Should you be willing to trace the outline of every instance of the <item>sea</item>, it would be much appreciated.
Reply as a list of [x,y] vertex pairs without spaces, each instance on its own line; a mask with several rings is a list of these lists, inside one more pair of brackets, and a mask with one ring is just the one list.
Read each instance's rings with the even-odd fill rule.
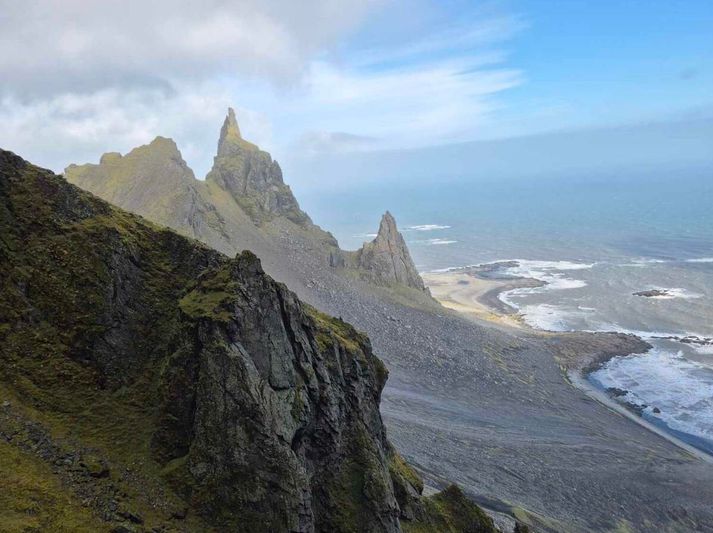
[[[343,247],[354,249],[374,237],[381,212],[388,208],[395,216],[420,272],[436,271],[494,262],[508,262],[499,273],[505,276],[522,276],[545,281],[542,287],[517,289],[501,295],[502,300],[516,308],[528,325],[546,331],[616,331],[638,334],[654,347],[646,354],[615,357],[588,378],[593,386],[617,392],[616,399],[634,409],[651,422],[702,449],[713,454],[713,173],[709,168],[631,173],[608,173],[535,179],[486,179],[424,182],[414,185],[407,181],[322,194],[308,201],[307,212],[317,213],[316,221],[334,233]],[[634,294],[646,291],[659,291],[648,297]]]

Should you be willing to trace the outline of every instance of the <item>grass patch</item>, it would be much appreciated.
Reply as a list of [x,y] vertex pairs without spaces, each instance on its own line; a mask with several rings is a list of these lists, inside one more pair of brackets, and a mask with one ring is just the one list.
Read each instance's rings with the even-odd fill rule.
[[2,489],[0,493],[0,528],[7,533],[35,531],[45,531],[73,533],[92,533],[106,529],[106,526],[65,489],[54,476],[50,468],[38,459],[13,447],[0,439],[0,470],[3,474]]

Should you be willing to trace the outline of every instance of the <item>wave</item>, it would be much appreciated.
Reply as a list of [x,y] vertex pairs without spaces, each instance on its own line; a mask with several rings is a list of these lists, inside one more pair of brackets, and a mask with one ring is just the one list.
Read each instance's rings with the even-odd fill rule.
[[434,238],[436,239],[430,239],[426,241],[426,244],[431,245],[445,245],[457,243],[458,241],[454,240],[442,239]]
[[405,229],[419,231],[432,231],[437,230],[450,229],[451,227],[450,225],[429,224],[417,225],[409,226]]
[[645,354],[614,358],[589,376],[604,389],[613,388],[626,392],[617,399],[637,407],[643,414],[660,420],[673,429],[708,440],[713,440],[713,369],[697,362],[686,359],[681,352],[674,352],[656,348]]
[[647,258],[637,258],[639,259],[634,259],[629,263],[625,263],[618,266],[629,267],[643,268],[652,265],[657,264],[661,264],[669,262],[669,261],[661,259]]
[[700,258],[678,259],[666,259],[644,258],[635,259],[628,263],[624,263],[618,266],[627,267],[634,267],[643,268],[651,265],[671,263],[713,263],[713,257],[702,257]]
[[568,325],[570,320],[574,318],[582,318],[596,311],[594,308],[579,307],[575,309],[567,307],[548,304],[538,304],[536,305],[525,305],[518,309],[523,321],[532,328],[552,332],[561,332],[574,331],[574,329]]
[[[423,240],[417,240],[411,241],[411,243],[418,244],[422,244],[430,246],[433,245],[446,245],[453,244],[459,242],[456,240],[436,238],[431,239]],[[434,272],[445,272],[453,270],[458,270],[456,269],[440,269],[438,270],[434,270]]]
[[[544,261],[519,259],[502,263],[508,265],[503,269],[503,273],[510,276],[534,279],[543,282],[542,286],[517,288],[498,294],[501,301],[521,311],[524,316],[526,314],[514,300],[525,296],[555,290],[565,290],[581,288],[587,286],[586,281],[567,277],[562,272],[591,269],[597,263],[580,263],[568,261]],[[530,312],[536,312],[533,307]]]

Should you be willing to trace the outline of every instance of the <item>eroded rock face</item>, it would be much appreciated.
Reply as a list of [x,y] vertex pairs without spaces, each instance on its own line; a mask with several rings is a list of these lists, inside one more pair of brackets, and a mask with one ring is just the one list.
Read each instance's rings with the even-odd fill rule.
[[221,130],[217,154],[212,168],[205,180],[214,182],[230,193],[254,220],[259,223],[272,217],[283,216],[300,225],[311,224],[311,220],[300,208],[289,186],[284,183],[281,169],[278,163],[272,159],[269,153],[262,151],[255,145],[243,139],[235,116],[234,109],[230,108]]
[[356,251],[352,257],[352,261],[355,267],[369,273],[375,280],[385,283],[399,283],[423,291],[427,290],[414,264],[402,235],[398,230],[393,216],[387,211],[382,218],[377,236],[373,241],[364,244],[362,248]]
[[[337,531],[353,528],[360,531],[397,531],[399,512],[388,470],[390,453],[378,407],[386,375],[385,367],[372,355],[369,340],[344,323],[303,306],[293,294],[267,277],[253,253],[245,252],[230,263],[202,275],[196,288],[181,300],[182,309],[198,321],[199,348],[194,357],[198,378],[193,391],[196,400],[186,467],[195,481],[194,497],[211,512],[239,508],[241,524],[269,525],[269,531]],[[175,405],[172,394],[165,398],[168,410]],[[180,413],[170,413],[180,419],[188,418]]]

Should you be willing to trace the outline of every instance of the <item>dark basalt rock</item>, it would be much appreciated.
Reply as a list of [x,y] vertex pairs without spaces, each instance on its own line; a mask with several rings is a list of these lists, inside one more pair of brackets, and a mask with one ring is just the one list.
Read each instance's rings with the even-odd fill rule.
[[662,289],[652,289],[650,290],[641,291],[633,293],[633,295],[638,296],[650,298],[657,297],[662,297],[669,296],[669,291]]
[[229,108],[228,114],[222,127],[217,152],[212,169],[206,177],[206,181],[212,181],[230,193],[233,197],[257,223],[278,216],[283,216],[301,226],[312,225],[311,219],[300,208],[289,186],[284,183],[281,169],[278,163],[272,159],[269,153],[262,151],[255,145],[243,139],[233,109]]

